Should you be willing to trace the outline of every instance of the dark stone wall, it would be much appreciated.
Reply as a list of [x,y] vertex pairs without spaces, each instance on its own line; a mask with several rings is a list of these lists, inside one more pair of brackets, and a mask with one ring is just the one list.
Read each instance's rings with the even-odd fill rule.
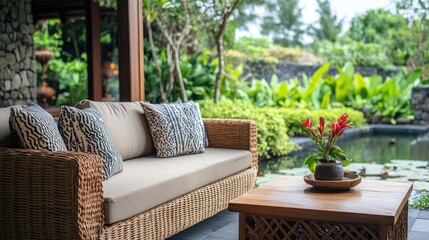
[[412,93],[412,107],[414,111],[414,118],[415,116],[413,123],[417,124],[428,125],[429,125],[429,86],[423,86],[421,87],[417,87],[413,88]]
[[[271,77],[274,73],[278,76],[280,80],[288,80],[297,77],[302,80],[302,75],[305,74],[309,77],[313,75],[316,70],[321,66],[319,65],[307,65],[283,61],[279,62],[278,64],[268,63],[261,60],[256,62],[248,62],[244,72],[244,76],[251,74],[251,76],[257,79],[265,79],[269,82]],[[380,74],[383,78],[393,76],[400,72],[400,69],[385,70],[383,69],[368,67],[359,67],[355,66],[355,72],[359,72],[364,76],[369,76],[375,74]],[[338,72],[336,67],[331,67],[328,73],[335,76]]]
[[37,82],[36,77],[36,65],[32,35],[34,31],[33,20],[31,12],[31,0],[0,0],[0,107],[22,104],[26,104],[36,101]]

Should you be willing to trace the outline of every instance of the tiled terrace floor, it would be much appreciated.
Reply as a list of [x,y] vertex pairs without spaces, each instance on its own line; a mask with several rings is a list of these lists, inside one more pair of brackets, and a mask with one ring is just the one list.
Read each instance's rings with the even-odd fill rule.
[[[170,240],[234,240],[238,239],[238,213],[225,210],[216,215],[177,234],[168,239]],[[421,211],[417,209],[409,208],[408,227],[409,234],[408,235],[408,240],[429,240],[429,211]]]

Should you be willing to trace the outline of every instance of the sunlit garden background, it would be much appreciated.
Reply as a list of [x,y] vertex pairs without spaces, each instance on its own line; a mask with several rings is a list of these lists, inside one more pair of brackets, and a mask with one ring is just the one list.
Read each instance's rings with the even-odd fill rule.
[[[300,147],[290,138],[306,135],[299,122],[307,117],[315,119],[322,115],[331,120],[347,111],[356,128],[371,124],[424,124],[425,116],[429,122],[429,109],[417,109],[412,105],[413,89],[424,88],[429,82],[429,3],[424,0],[393,0],[386,8],[372,9],[357,15],[347,25],[333,10],[329,0],[316,0],[318,21],[310,24],[303,22],[303,7],[298,0],[247,0],[215,1],[143,0],[144,27],[145,101],[155,102],[198,101],[204,117],[254,119],[258,127],[258,152],[263,166],[270,166],[261,170],[260,177],[271,173],[274,164],[278,168],[287,169],[294,166],[293,160],[286,160],[286,156]],[[48,65],[47,78],[48,84],[56,89],[57,97],[50,105],[73,104],[87,97],[87,89],[85,21],[78,18],[62,21],[58,19],[37,22],[34,37],[36,47],[45,47],[55,53]],[[116,16],[103,10],[101,35],[103,80],[103,99],[109,101],[119,101],[117,29]],[[115,1],[99,0],[104,8],[115,8]],[[254,32],[256,27],[259,31],[258,37],[240,36],[239,32]],[[417,206],[429,208],[429,199]],[[381,177],[387,169],[378,170]]]

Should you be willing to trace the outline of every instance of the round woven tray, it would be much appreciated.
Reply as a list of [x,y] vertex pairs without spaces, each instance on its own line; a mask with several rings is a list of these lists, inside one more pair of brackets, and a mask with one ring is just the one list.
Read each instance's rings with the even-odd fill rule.
[[343,180],[338,181],[320,180],[315,180],[314,178],[314,174],[309,174],[304,176],[304,181],[308,184],[318,189],[331,190],[338,190],[342,191],[347,190],[356,186],[360,184],[361,180],[360,176],[355,173],[357,172],[344,172],[344,176]]

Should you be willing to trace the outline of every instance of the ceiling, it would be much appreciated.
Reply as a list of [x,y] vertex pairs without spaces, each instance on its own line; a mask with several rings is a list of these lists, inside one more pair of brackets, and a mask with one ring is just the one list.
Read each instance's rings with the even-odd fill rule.
[[67,18],[80,16],[84,16],[85,12],[85,0],[32,0],[32,10],[33,16],[36,21],[40,19],[57,18]]

